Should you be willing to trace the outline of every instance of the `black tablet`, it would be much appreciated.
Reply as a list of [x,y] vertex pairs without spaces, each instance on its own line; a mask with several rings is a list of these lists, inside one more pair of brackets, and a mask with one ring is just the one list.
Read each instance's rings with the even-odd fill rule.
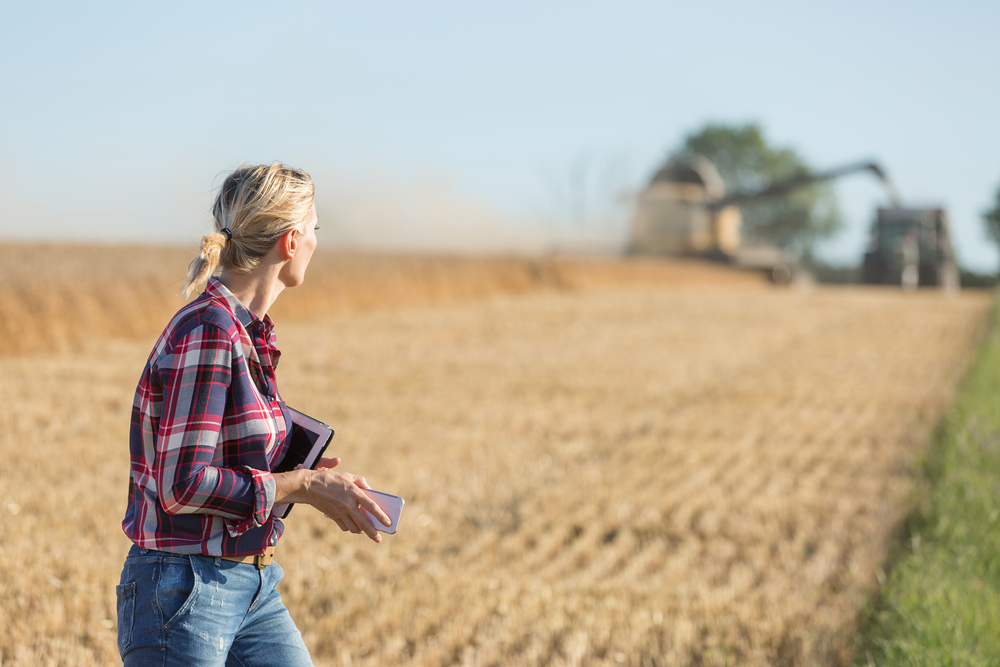
[[[327,425],[305,414],[286,406],[292,422],[289,447],[284,457],[272,471],[274,473],[289,472],[301,465],[312,470],[317,465],[334,435],[334,431]],[[280,518],[286,518],[293,504],[286,504],[273,507],[272,514]]]

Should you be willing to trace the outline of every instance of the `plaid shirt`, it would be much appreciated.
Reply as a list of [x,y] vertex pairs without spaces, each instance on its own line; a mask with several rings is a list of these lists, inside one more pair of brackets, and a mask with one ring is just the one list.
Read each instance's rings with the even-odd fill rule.
[[131,470],[127,511],[122,526],[129,538],[140,547],[179,553],[197,553],[219,556],[244,556],[260,553],[278,541],[284,529],[280,520],[271,516],[276,484],[270,470],[281,460],[287,448],[288,413],[277,391],[274,371],[279,357],[271,318],[258,319],[219,281],[212,277],[202,295],[181,309],[171,320],[153,348],[135,392],[130,431]]

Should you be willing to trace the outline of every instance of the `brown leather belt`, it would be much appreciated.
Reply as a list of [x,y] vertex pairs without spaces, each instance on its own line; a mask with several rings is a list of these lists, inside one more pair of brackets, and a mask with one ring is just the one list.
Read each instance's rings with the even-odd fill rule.
[[262,570],[272,563],[276,547],[272,546],[267,548],[263,554],[252,555],[244,557],[228,556],[221,556],[222,559],[229,561],[240,563],[253,563],[258,570]]

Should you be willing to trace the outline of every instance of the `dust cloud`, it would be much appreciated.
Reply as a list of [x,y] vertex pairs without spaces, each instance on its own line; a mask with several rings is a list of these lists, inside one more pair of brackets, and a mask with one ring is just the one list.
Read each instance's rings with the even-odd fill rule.
[[[423,172],[401,177],[368,169],[353,173],[340,169],[309,168],[309,160],[288,162],[306,168],[314,178],[321,221],[321,241],[328,249],[397,252],[428,252],[537,255],[556,252],[614,254],[624,245],[624,225],[592,224],[565,224],[549,213],[509,215],[467,193],[445,175]],[[37,179],[9,164],[0,164],[0,240],[191,245],[212,226],[210,210],[218,186],[238,161],[219,169],[216,163],[187,159],[180,167],[172,161],[149,169],[148,176],[134,187],[124,188],[113,174],[94,175],[85,169],[69,169]]]
[[419,174],[405,181],[383,176],[369,176],[364,179],[314,174],[317,185],[317,206],[321,219],[322,234],[332,246],[348,249],[431,252],[535,254],[557,252],[617,253],[624,243],[624,234],[611,229],[607,225],[597,228],[593,225],[571,227],[540,216],[517,218],[505,215],[489,205],[459,191],[449,179],[441,175]]

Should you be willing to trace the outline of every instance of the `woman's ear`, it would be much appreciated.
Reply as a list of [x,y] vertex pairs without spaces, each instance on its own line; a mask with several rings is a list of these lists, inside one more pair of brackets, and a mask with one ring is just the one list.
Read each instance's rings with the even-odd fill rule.
[[298,243],[298,235],[295,229],[291,229],[284,233],[280,238],[280,242],[284,259],[291,260],[297,251]]

